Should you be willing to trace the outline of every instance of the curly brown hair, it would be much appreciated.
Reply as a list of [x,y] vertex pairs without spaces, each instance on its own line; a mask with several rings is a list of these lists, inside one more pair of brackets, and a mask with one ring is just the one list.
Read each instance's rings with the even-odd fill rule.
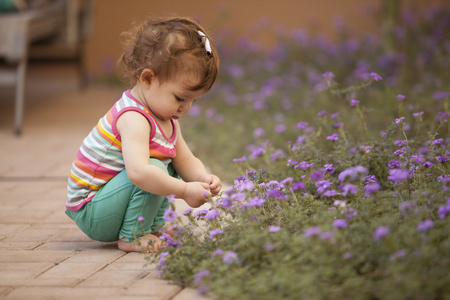
[[[130,86],[134,86],[145,69],[149,69],[153,71],[160,84],[172,80],[181,72],[188,72],[196,79],[188,89],[195,91],[203,89],[209,90],[217,78],[219,70],[219,59],[217,51],[207,31],[192,18],[186,17],[172,16],[174,17],[153,18],[147,17],[145,21],[122,34],[124,38],[124,51],[119,60],[119,65]],[[198,31],[202,31],[210,42],[211,46],[211,52],[207,52],[205,46],[205,39],[201,37]]]

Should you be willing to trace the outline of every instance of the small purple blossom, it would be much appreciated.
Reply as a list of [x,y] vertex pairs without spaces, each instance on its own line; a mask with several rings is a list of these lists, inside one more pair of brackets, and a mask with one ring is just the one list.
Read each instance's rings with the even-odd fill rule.
[[442,156],[436,156],[436,160],[440,162],[445,162],[449,160],[449,157],[446,155]]
[[432,228],[434,226],[434,222],[432,220],[428,219],[421,222],[417,225],[417,231],[421,232],[425,232]]
[[320,111],[317,113],[317,117],[325,116],[327,113],[325,110],[321,110],[323,111]]
[[303,231],[303,235],[306,237],[309,237],[319,235],[321,232],[321,228],[319,227],[312,227],[308,228]]
[[345,196],[349,194],[350,192],[350,194],[354,194],[358,191],[358,187],[356,185],[350,184],[346,184],[340,188],[343,190],[343,195]]
[[142,216],[140,216],[140,218],[139,216],[137,220],[140,222],[142,222],[146,219]]
[[224,253],[222,249],[218,249],[212,253],[211,256],[212,257],[219,256],[223,254]]
[[324,192],[323,195],[323,196],[328,197],[332,197],[336,195],[338,195],[338,193],[334,190],[328,190]]
[[364,191],[365,193],[369,194],[373,194],[379,191],[380,189],[380,184],[377,182],[373,183],[371,183],[365,186]]
[[270,243],[266,243],[265,247],[267,251],[273,251],[275,249],[274,245]]
[[359,100],[355,100],[353,98],[350,102],[350,106],[352,106],[352,107],[357,105],[357,103],[358,105],[360,101]]
[[408,170],[404,169],[391,169],[390,171],[389,169],[389,174],[388,178],[393,184],[398,183],[403,181],[407,179],[409,176],[410,175]]
[[323,176],[324,175],[322,171],[318,170],[317,171],[313,171],[310,176],[311,180],[316,181],[321,180]]
[[308,122],[300,122],[298,123],[297,124],[297,128],[303,129],[307,127],[309,124]]
[[218,229],[214,229],[210,231],[209,232],[209,238],[212,239],[216,236],[216,235],[221,234],[224,232],[221,229],[217,228]]
[[346,180],[348,177],[351,181],[355,181],[359,179],[360,179],[361,176],[366,176],[368,173],[368,169],[362,166],[357,165],[357,166],[352,167],[345,170],[338,175],[338,179],[342,182]]
[[393,261],[406,255],[407,253],[406,249],[401,249],[397,251],[390,255],[389,259],[391,260],[389,261]]
[[248,160],[247,159],[245,154],[243,157],[239,158],[235,158],[234,157],[233,162],[240,162]]
[[445,139],[442,138],[434,140],[432,144],[434,145],[441,144],[444,140]]
[[402,166],[402,162],[399,160],[390,160],[388,163],[388,167],[389,169],[393,169],[398,168]]
[[333,226],[337,228],[346,228],[348,225],[346,220],[344,219],[337,219],[333,221]]
[[208,277],[210,274],[211,273],[207,270],[205,269],[201,269],[195,276],[194,279],[194,283],[198,286],[202,284],[203,284],[204,278],[204,277]]
[[320,180],[315,183],[315,185],[317,188],[317,192],[320,194],[324,193],[328,188],[332,186],[332,182],[331,182],[327,180]]
[[320,239],[324,240],[329,239],[333,237],[334,237],[334,232],[332,231],[327,231],[320,234]]
[[163,218],[166,222],[171,223],[175,220],[178,216],[175,210],[173,210],[170,206],[169,208],[165,210]]
[[222,260],[225,264],[230,265],[234,263],[236,264],[240,264],[239,263],[238,255],[235,252],[231,251],[229,251],[225,253],[222,259]]
[[325,164],[323,168],[325,169],[323,170],[330,172],[328,173],[333,174],[335,169],[332,164]]
[[373,240],[376,241],[380,240],[381,238],[385,236],[390,232],[390,228],[387,226],[379,226],[374,232],[373,236]]
[[331,136],[326,136],[328,137],[325,139],[330,140],[336,141],[334,140],[339,140],[338,134],[337,133],[333,133]]
[[403,122],[405,118],[403,117],[399,118],[397,118],[395,119],[395,123],[399,125],[403,124],[405,122]]
[[372,72],[369,74],[371,78],[375,81],[379,81],[382,80],[382,77],[376,73],[374,72]]
[[421,112],[411,114],[416,118],[418,118],[422,117],[422,116],[424,112],[423,111]]
[[332,72],[328,71],[324,73],[323,72],[322,77],[328,80],[331,79],[333,79],[335,76]]
[[268,229],[270,233],[272,233],[277,232],[281,230],[281,227],[279,226],[269,226],[269,229]]
[[220,214],[220,212],[214,209],[212,210],[211,210],[206,214],[204,218],[208,220],[215,220]]
[[295,191],[299,189],[305,190],[305,186],[303,182],[296,182],[292,184],[292,191]]
[[396,98],[399,100],[404,100],[405,98],[406,97],[402,94],[398,94],[397,96],[396,94]]

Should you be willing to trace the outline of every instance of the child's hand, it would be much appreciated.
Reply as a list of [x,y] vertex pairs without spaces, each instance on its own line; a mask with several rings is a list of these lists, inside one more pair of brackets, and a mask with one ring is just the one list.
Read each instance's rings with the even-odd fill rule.
[[209,184],[202,182],[188,182],[187,185],[185,192],[182,198],[185,200],[188,205],[194,208],[200,207],[202,205],[207,202],[208,197],[212,196],[211,195]]
[[210,190],[213,195],[217,195],[220,191],[222,187],[221,181],[217,176],[212,174],[208,174],[206,178],[205,182],[209,184],[209,186]]

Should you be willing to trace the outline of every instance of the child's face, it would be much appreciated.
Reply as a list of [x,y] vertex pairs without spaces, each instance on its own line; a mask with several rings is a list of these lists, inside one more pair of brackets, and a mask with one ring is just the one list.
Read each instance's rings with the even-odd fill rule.
[[192,91],[188,89],[190,76],[186,75],[181,75],[172,80],[168,81],[162,84],[161,85],[155,76],[148,85],[144,85],[143,94],[146,103],[155,117],[162,121],[179,118],[190,110],[192,103],[206,93],[206,90]]

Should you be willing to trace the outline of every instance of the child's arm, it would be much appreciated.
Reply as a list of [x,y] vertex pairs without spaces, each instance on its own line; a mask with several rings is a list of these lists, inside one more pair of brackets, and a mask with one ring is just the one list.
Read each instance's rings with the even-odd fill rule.
[[150,125],[147,119],[139,113],[132,111],[124,113],[117,121],[116,126],[122,140],[122,152],[128,177],[136,186],[150,193],[166,196],[171,195],[175,195],[175,197],[184,199],[190,206],[195,207],[201,206],[206,200],[204,193],[210,190],[208,183],[198,182],[187,183],[172,177],[158,167],[149,164],[149,149],[148,149],[150,133]]
[[208,183],[211,193],[215,195],[219,193],[222,186],[220,179],[216,175],[210,174],[206,171],[204,164],[196,157],[193,154],[190,150],[183,137],[178,122],[176,122],[177,132],[177,154],[172,163],[175,169],[182,179],[187,182],[194,182],[198,181]]

